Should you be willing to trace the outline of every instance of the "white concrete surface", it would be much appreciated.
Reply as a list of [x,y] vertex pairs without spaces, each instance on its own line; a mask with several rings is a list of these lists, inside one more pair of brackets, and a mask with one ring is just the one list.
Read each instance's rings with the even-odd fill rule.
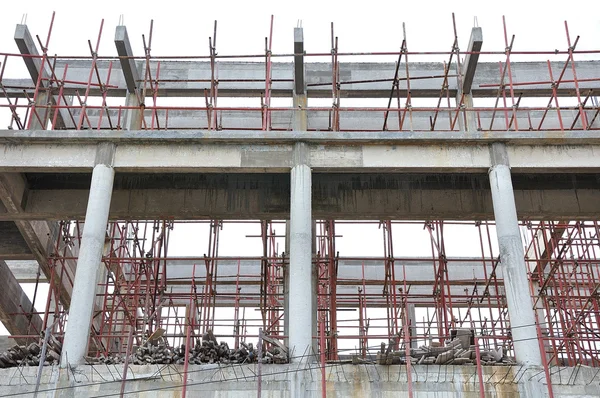
[[85,220],[85,223],[75,277],[71,302],[62,353],[61,366],[78,365],[84,362],[83,356],[87,354],[87,348],[92,318],[98,274],[101,264],[102,253],[104,246],[110,204],[114,179],[114,169],[109,165],[97,164],[94,168]]
[[[542,361],[536,327],[536,321],[527,274],[528,270],[524,260],[524,250],[519,228],[512,184],[510,168],[506,162],[499,160],[490,169],[489,173],[500,255],[501,266],[504,274],[504,285],[515,353],[518,363],[530,366],[542,366]],[[505,152],[496,156],[506,158],[505,148],[503,144],[495,144],[490,151]]]

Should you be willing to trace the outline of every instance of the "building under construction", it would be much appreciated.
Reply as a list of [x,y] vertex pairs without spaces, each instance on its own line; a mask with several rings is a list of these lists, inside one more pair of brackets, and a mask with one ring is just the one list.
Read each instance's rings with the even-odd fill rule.
[[[291,53],[272,53],[273,19],[266,29],[264,53],[221,55],[217,52],[217,22],[204,54],[152,55],[152,22],[140,48],[133,48],[124,24],[109,33],[102,22],[87,54],[53,55],[51,39],[54,15],[44,35],[34,35],[25,24],[16,25],[13,47],[0,49],[0,319],[9,332],[0,351],[0,396],[88,396],[333,397],[357,396],[574,397],[600,396],[600,105],[600,51],[578,50],[579,37],[564,23],[565,41],[550,51],[514,51],[514,37],[503,19],[505,48],[486,48],[481,27],[472,28],[470,39],[450,36],[440,52],[424,52],[412,47],[409,30],[393,52],[341,53],[332,23],[330,53],[313,53],[304,45],[303,28],[290,28]],[[113,34],[117,55],[103,55],[100,38]],[[24,293],[23,284],[33,284],[33,296]],[[7,70],[22,71],[16,79]]]

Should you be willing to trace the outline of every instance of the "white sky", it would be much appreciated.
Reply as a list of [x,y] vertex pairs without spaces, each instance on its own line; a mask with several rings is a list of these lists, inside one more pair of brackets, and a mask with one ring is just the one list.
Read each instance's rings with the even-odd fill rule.
[[214,19],[218,20],[217,49],[219,54],[264,53],[264,37],[268,35],[270,15],[274,14],[273,52],[278,53],[292,53],[293,29],[301,19],[304,29],[306,52],[330,52],[330,23],[334,22],[341,51],[397,51],[402,41],[402,22],[406,23],[408,50],[449,50],[453,40],[451,13],[455,11],[460,47],[465,50],[475,15],[484,35],[484,50],[504,50],[502,15],[506,15],[509,35],[516,34],[514,50],[567,49],[563,20],[568,20],[573,41],[576,35],[581,35],[578,49],[598,49],[600,33],[600,11],[596,1],[579,1],[570,3],[563,1],[431,1],[398,2],[375,0],[366,2],[340,1],[329,2],[310,0],[299,2],[275,1],[212,1],[194,2],[173,0],[168,2],[151,0],[145,2],[108,0],[100,2],[30,0],[5,4],[0,29],[0,51],[16,52],[13,37],[15,24],[20,23],[23,14],[27,14],[27,22],[33,34],[38,34],[45,41],[52,11],[56,11],[55,25],[49,47],[49,54],[70,55],[89,55],[87,40],[96,41],[101,19],[106,19],[99,54],[104,55],[115,55],[114,29],[123,14],[135,55],[143,55],[141,34],[148,36],[150,20],[154,19],[153,55],[208,55],[208,37],[212,35]]
[[[330,52],[330,23],[334,22],[340,52],[397,51],[402,41],[402,22],[406,22],[408,50],[413,51],[449,51],[453,40],[451,13],[455,11],[460,48],[465,50],[476,15],[484,37],[483,51],[501,51],[505,48],[502,26],[502,15],[506,15],[509,35],[516,34],[513,51],[567,49],[564,24],[565,18],[569,23],[572,41],[580,34],[578,50],[600,49],[600,13],[597,1],[441,1],[420,1],[409,2],[372,0],[367,2],[343,1],[330,2],[307,0],[301,2],[273,1],[144,1],[105,0],[101,2],[29,0],[25,1],[4,1],[0,29],[0,53],[18,53],[13,37],[15,25],[21,22],[23,14],[27,14],[27,23],[31,32],[45,41],[52,11],[56,11],[55,23],[49,47],[49,54],[70,55],[89,55],[87,40],[96,41],[101,19],[106,18],[99,55],[115,55],[114,30],[123,14],[135,56],[143,55],[142,34],[148,35],[150,20],[154,19],[152,55],[208,55],[208,37],[212,36],[214,19],[218,20],[217,52],[222,55],[264,53],[264,37],[268,35],[270,16],[274,14],[273,53],[292,53],[293,29],[302,19],[306,52]],[[238,229],[227,234],[227,226],[222,235],[221,255],[256,255],[260,247],[258,238],[243,238],[248,234],[258,234],[259,230]],[[364,229],[358,234],[338,227],[338,233],[345,236],[337,240],[342,257],[365,253],[357,248],[364,247]],[[206,250],[205,233],[195,236],[196,245],[183,244],[177,251],[179,255],[202,255]],[[405,246],[406,255],[417,255],[430,246],[427,239],[419,239],[417,243]],[[5,77],[27,77],[21,61],[19,68],[9,63]],[[402,233],[405,237],[423,234],[421,226],[395,235],[399,240]],[[448,56],[435,56],[425,60],[444,61]],[[381,236],[372,245],[382,251]],[[462,234],[450,234],[450,239],[464,239]],[[396,56],[376,59],[383,61],[395,60]],[[235,253],[227,253],[226,247],[237,249]],[[41,291],[38,300],[45,299],[46,292]],[[447,241],[447,248],[460,247]],[[0,335],[7,331],[0,325]],[[563,55],[553,59],[566,59]],[[581,59],[590,57],[576,56]]]

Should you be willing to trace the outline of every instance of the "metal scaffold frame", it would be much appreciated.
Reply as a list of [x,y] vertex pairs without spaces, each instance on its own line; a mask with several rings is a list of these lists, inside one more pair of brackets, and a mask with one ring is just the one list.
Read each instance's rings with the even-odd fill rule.
[[[331,87],[331,107],[310,106],[306,109],[315,116],[315,123],[309,123],[308,131],[458,131],[466,128],[471,117],[475,122],[474,129],[485,131],[537,131],[600,130],[597,120],[600,110],[595,102],[600,77],[585,66],[590,61],[582,61],[584,69],[579,71],[575,56],[599,54],[599,50],[577,50],[579,35],[572,41],[568,23],[564,24],[567,46],[565,50],[543,51],[513,51],[515,36],[509,36],[506,22],[503,17],[505,49],[501,51],[482,51],[475,45],[465,51],[459,50],[456,23],[453,16],[454,39],[450,51],[408,51],[405,27],[400,51],[358,53],[338,51],[338,39],[331,24],[331,53],[304,53],[302,56],[319,61],[324,57],[330,57],[331,83],[309,78],[306,84],[310,96],[324,96],[323,88]],[[95,45],[88,41],[91,56],[52,56],[47,53],[54,21],[53,15],[45,42],[36,35],[41,55],[32,43],[20,54],[4,52],[0,73],[2,101],[0,108],[9,112],[11,128],[24,129],[49,124],[51,129],[126,130],[127,113],[138,115],[133,125],[145,130],[189,129],[282,131],[292,129],[289,120],[294,108],[271,106],[272,97],[291,96],[280,89],[292,83],[293,78],[279,69],[284,61],[298,54],[273,53],[273,17],[265,43],[265,54],[219,55],[216,50],[217,22],[209,42],[209,55],[155,56],[151,54],[153,25],[151,21],[148,38],[143,35],[144,55],[120,54],[118,58],[99,54],[104,22],[101,22]],[[342,63],[341,59],[358,59],[366,57],[399,56],[387,78],[353,80],[342,77],[341,71],[352,65]],[[505,61],[498,61],[498,83],[481,82],[474,86],[471,68],[461,57],[495,59],[503,54]],[[545,62],[548,76],[536,75],[536,80],[518,79],[519,60],[534,56],[562,57],[566,55],[566,62]],[[251,72],[252,78],[219,77],[219,65],[231,67],[238,60],[257,60],[264,57],[264,75]],[[200,64],[207,61],[206,78],[171,78],[174,62],[183,60]],[[2,80],[7,63],[14,63],[23,58],[35,79],[33,86],[17,79]],[[127,80],[127,89],[136,99],[137,104],[123,104],[121,100],[125,86],[113,76],[119,72],[117,62],[131,64],[136,70]],[[409,63],[408,56],[421,58],[448,56],[436,74],[423,74],[419,62]],[[217,106],[218,97],[253,97],[260,96],[260,106]],[[342,106],[345,97],[388,98],[387,107],[371,106],[367,100],[363,106]],[[353,128],[354,115],[370,115],[374,124]],[[189,106],[169,105],[169,96],[189,97]],[[547,105],[525,106],[534,97],[547,99]],[[204,96],[204,103],[200,107],[193,98]],[[241,117],[248,123],[242,127],[234,120]],[[390,123],[393,113],[397,114],[397,126]],[[561,97],[570,97],[576,102],[566,100],[561,106]],[[476,105],[471,105],[466,98],[472,96]],[[391,82],[391,90],[379,87]],[[474,41],[481,47],[481,38]],[[394,96],[398,106],[392,106]],[[24,97],[27,103],[18,103]],[[139,80],[132,79],[139,74]]]
[[[134,56],[126,38],[118,57],[100,55],[103,20],[94,45],[89,40],[90,56],[49,56],[49,45],[54,23],[53,14],[45,42],[36,36],[40,51],[27,42],[19,54],[3,51],[0,72],[0,110],[9,117],[11,130],[88,130],[99,134],[108,130],[201,130],[209,133],[220,130],[292,131],[297,113],[307,111],[307,131],[340,132],[396,132],[400,136],[417,131],[445,134],[458,131],[509,132],[527,131],[535,133],[600,130],[597,95],[600,90],[598,61],[575,61],[576,55],[600,55],[600,50],[577,50],[578,35],[574,40],[565,21],[567,49],[552,51],[516,51],[503,17],[504,50],[484,52],[475,27],[468,50],[460,51],[454,14],[452,20],[454,35],[450,51],[422,52],[409,50],[405,26],[400,51],[360,53],[341,52],[331,23],[331,53],[277,54],[273,49],[273,20],[271,16],[264,54],[221,55],[216,52],[217,22],[209,42],[209,55],[156,56],[152,54],[153,22],[141,56]],[[314,356],[321,363],[373,358],[382,342],[409,357],[412,348],[449,342],[457,329],[471,329],[477,350],[501,350],[507,356],[516,356],[495,224],[486,220],[395,220],[351,221],[327,219],[313,221],[312,260],[315,288],[306,290],[315,299]],[[196,221],[198,228],[208,228],[206,251],[193,256],[179,256],[171,251],[171,236],[184,221],[165,215],[159,220],[112,220],[106,232],[100,275],[97,285],[88,350],[89,357],[122,356],[126,362],[136,348],[158,334],[167,346],[185,351],[185,375],[190,361],[188,348],[205,335],[215,333],[238,349],[259,336],[285,341],[288,337],[286,308],[290,261],[281,239],[290,239],[285,220],[238,221],[215,219]],[[536,316],[536,327],[548,381],[548,366],[600,366],[600,223],[596,220],[520,221],[531,300]],[[23,308],[24,315],[40,314],[56,339],[63,340],[80,241],[85,227],[81,221],[63,220],[53,242],[46,282],[35,281],[50,286],[43,311]],[[311,63],[306,80],[307,97],[331,99],[331,106],[273,106],[273,99],[298,96],[291,85],[299,79],[291,65],[281,62],[300,55],[327,64]],[[374,255],[347,256],[340,252],[336,233],[342,225],[377,226],[381,232],[364,237],[370,242],[383,242]],[[234,224],[251,223],[257,233],[246,238],[260,238],[260,254],[254,256],[220,255],[221,234]],[[407,238],[398,238],[400,230],[417,224],[425,233],[430,255],[417,258],[400,254]],[[476,250],[477,256],[466,258],[451,254],[447,230],[455,226],[474,228],[476,238],[460,243]],[[348,73],[353,64],[341,60],[365,57],[398,56],[394,65],[370,66],[378,73]],[[548,74],[531,81],[518,62],[532,56],[562,57],[560,63],[548,59],[541,64]],[[486,82],[475,80],[477,58],[503,59],[486,65],[499,72]],[[4,79],[6,66],[24,60],[32,79]],[[180,62],[189,62],[201,78],[173,78],[173,71]],[[216,104],[229,96],[250,100],[260,96],[260,106],[223,106]],[[412,58],[448,57],[424,73],[424,64]],[[42,331],[32,329],[30,334],[12,337],[36,340]],[[348,98],[364,99],[362,106],[343,106]],[[20,26],[22,44],[31,38],[25,24]],[[189,105],[170,105],[172,96],[186,99]],[[224,73],[230,67],[246,68],[244,73]],[[379,98],[387,101],[387,106],[373,106]],[[477,353],[477,365],[481,383],[481,361]],[[406,363],[409,385],[411,360]]]
[[[393,256],[392,229],[416,222],[382,221],[385,248],[383,257],[345,257],[335,250],[335,224],[349,222],[319,221],[319,249],[313,262],[319,271],[319,334],[327,343],[326,360],[333,360],[346,350],[335,349],[338,338],[356,340],[365,356],[373,342],[401,335],[404,319],[409,319],[410,339],[424,343],[432,339],[446,340],[452,329],[465,327],[477,330],[483,347],[503,346],[508,353],[512,350],[508,317],[503,296],[503,282],[498,264],[497,250],[492,243],[493,223],[432,221],[422,222],[423,228],[429,233],[433,250],[430,259],[418,258],[431,264],[431,292],[425,294],[410,289],[424,283],[397,275],[399,268],[416,259]],[[124,353],[129,328],[134,326],[136,339],[162,328],[169,333],[167,337],[182,338],[184,316],[178,312],[194,303],[197,313],[197,335],[227,323],[232,333],[224,337],[244,340],[256,335],[240,332],[249,328],[263,327],[270,336],[284,337],[281,328],[283,317],[283,271],[286,259],[276,249],[274,222],[256,221],[262,234],[248,237],[261,237],[267,248],[264,257],[218,257],[218,232],[226,221],[209,221],[211,256],[184,258],[189,265],[192,290],[169,291],[168,285],[181,285],[181,277],[167,277],[167,261],[179,258],[166,255],[169,234],[178,223],[169,221],[111,223],[107,240],[107,252],[104,257],[106,276],[98,285],[100,327],[93,335],[92,345],[99,354]],[[527,249],[531,285],[534,289],[533,302],[543,317],[539,323],[551,356],[548,361],[563,364],[587,363],[598,365],[595,330],[598,314],[598,222],[524,222],[523,226],[533,235]],[[443,254],[444,224],[476,227],[479,239],[471,244],[481,247],[481,258],[452,258]],[[481,268],[481,277],[463,281],[450,278],[447,271],[457,262],[467,262]],[[219,280],[216,265],[220,261],[232,262],[238,270],[235,275],[223,275],[224,283],[234,285],[233,291],[219,292]],[[80,225],[65,223],[56,246],[77,244]],[[360,273],[356,278],[338,278],[337,268],[346,261],[361,262]],[[357,310],[358,327],[339,324],[334,314],[351,308]],[[365,262],[382,263],[381,279],[366,279]],[[407,318],[406,304],[423,309],[422,320]],[[240,273],[241,261],[255,261],[257,274]],[[218,307],[233,307],[234,318],[214,318]],[[64,320],[64,309],[51,310],[48,304],[44,318]],[[51,277],[48,303],[57,302],[59,289]],[[262,317],[249,319],[239,314],[251,307],[260,311]],[[58,252],[51,256],[56,265],[71,259]],[[335,292],[338,286],[355,286],[357,293]],[[257,296],[244,292],[243,285],[257,285]],[[385,308],[386,316],[369,317],[369,312]],[[470,285],[461,293],[451,287],[457,284]],[[61,335],[63,321],[55,323],[56,333]],[[339,333],[344,327],[356,330],[355,334]],[[367,325],[385,319],[385,324]],[[379,292],[366,286],[382,287]]]

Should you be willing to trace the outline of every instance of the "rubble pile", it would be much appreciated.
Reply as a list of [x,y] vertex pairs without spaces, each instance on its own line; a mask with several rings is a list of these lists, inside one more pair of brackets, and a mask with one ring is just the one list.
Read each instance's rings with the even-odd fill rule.
[[[41,360],[42,348],[36,343],[32,343],[28,345],[16,345],[12,347],[7,351],[0,354],[0,368],[7,368],[21,366],[38,366]],[[51,336],[49,337],[48,343],[48,347],[45,354],[44,365],[47,366],[58,364],[60,360],[62,346],[60,342]]]
[[[410,347],[409,352],[411,364],[428,365],[471,365],[476,364],[477,360],[476,355],[476,348],[472,340],[472,332],[469,330],[456,330],[454,337],[443,346],[438,343],[432,343],[428,346],[423,345],[416,349]],[[394,337],[386,348],[386,343],[381,343],[381,350],[377,353],[376,362],[381,365],[406,364],[406,349],[394,351],[393,347],[397,345],[398,339]],[[482,365],[503,365],[514,364],[513,360],[505,356],[501,347],[495,350],[480,350],[480,359]]]
[[[231,349],[225,341],[218,342],[213,333],[209,331],[203,335],[201,339],[196,339],[193,347],[189,351],[189,364],[211,364],[215,363],[226,364],[241,364],[258,362],[258,349],[251,343],[242,343],[239,349]],[[159,364],[185,364],[186,346],[182,345],[174,349],[169,347],[164,340],[154,341],[150,339],[142,346],[137,348],[129,359],[129,363],[136,365]],[[288,363],[288,349],[276,339],[264,335],[263,340],[272,346],[262,354],[262,363]],[[120,364],[125,362],[125,357],[120,355],[101,356],[95,357],[86,357],[86,361],[90,364]]]

